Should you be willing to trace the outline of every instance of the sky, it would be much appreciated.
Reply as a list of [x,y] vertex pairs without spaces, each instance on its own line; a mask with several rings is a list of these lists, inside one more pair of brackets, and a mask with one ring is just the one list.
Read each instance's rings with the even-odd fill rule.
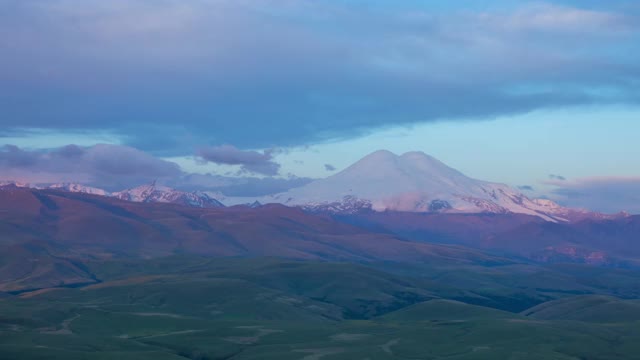
[[33,182],[79,182],[115,190],[155,179],[185,189],[213,189],[236,195],[259,195],[279,191],[334,174],[369,153],[382,148],[398,153],[421,150],[474,178],[511,184],[532,197],[548,197],[567,205],[611,212],[622,210],[640,213],[640,148],[636,139],[640,131],[640,4],[636,1],[553,1],[491,0],[487,1],[271,0],[0,0],[0,179]]

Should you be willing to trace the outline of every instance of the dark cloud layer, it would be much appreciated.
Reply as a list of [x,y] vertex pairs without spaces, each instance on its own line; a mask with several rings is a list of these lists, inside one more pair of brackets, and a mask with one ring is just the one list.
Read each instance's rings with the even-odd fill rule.
[[196,155],[200,160],[217,164],[232,165],[241,165],[241,171],[248,173],[255,173],[269,176],[273,176],[278,174],[281,165],[273,161],[273,154],[274,150],[269,150],[261,152],[253,151],[244,151],[230,145],[221,145],[223,146],[201,148]]
[[21,149],[14,145],[5,145],[0,151],[0,166],[12,167],[19,168],[25,168],[30,167],[36,164],[39,158],[38,154],[29,152]]
[[551,174],[548,176],[550,180],[565,181],[567,180],[566,177],[559,175],[553,174]]
[[336,170],[336,167],[330,164],[325,164],[324,167],[326,171],[332,172]]
[[[639,103],[640,72],[637,10],[632,7],[623,12],[598,9],[552,4],[525,5],[509,11],[433,11],[418,4],[376,7],[338,1],[268,1],[88,0],[8,1],[0,2],[0,104],[3,128],[98,129],[120,133],[127,144],[159,154],[187,155],[193,152],[194,144],[234,144],[242,148],[264,148],[305,143],[330,138],[353,136],[377,127],[449,119],[477,119],[544,108],[597,103]],[[263,163],[267,168],[249,170],[273,174],[274,164]],[[434,5],[442,9],[444,1]]]

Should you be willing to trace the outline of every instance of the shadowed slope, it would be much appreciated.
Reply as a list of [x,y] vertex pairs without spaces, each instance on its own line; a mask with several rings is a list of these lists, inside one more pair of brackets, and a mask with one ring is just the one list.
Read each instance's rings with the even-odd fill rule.
[[335,215],[336,219],[375,231],[393,234],[415,241],[455,244],[486,250],[505,255],[523,257],[543,262],[572,262],[624,267],[640,266],[640,243],[637,239],[640,232],[640,216],[631,216],[614,219],[592,219],[574,223],[558,223],[548,222],[536,217],[519,214],[431,214],[404,212],[365,212],[351,215]]
[[472,305],[457,301],[436,299],[416,304],[385,315],[381,318],[388,321],[459,321],[473,319],[486,319],[519,318],[518,315],[504,311],[489,308],[480,306]]
[[640,321],[640,301],[636,300],[624,300],[608,296],[596,295],[584,295],[551,301],[536,306],[523,312],[522,314],[532,318],[546,320],[569,320],[591,322],[603,322],[607,323]]
[[[5,231],[0,238],[5,255],[23,258],[28,262],[37,257],[36,253],[28,254],[29,248],[22,245],[36,240],[65,250],[66,257],[76,259],[123,257],[158,257],[181,253],[220,257],[253,257],[270,256],[297,259],[360,261],[398,261],[407,262],[503,264],[509,261],[468,249],[407,241],[388,234],[373,232],[337,221],[328,216],[308,214],[301,210],[280,205],[268,205],[257,208],[241,207],[214,209],[199,209],[170,204],[156,204],[134,203],[106,197],[48,190],[14,189],[0,192],[0,223]],[[67,270],[60,272],[59,282],[67,283],[72,279],[62,275]],[[9,267],[23,265],[16,263],[8,263]]]

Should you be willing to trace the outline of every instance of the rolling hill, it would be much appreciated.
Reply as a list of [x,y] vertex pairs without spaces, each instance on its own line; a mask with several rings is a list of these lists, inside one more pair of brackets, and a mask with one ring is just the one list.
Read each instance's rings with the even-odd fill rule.
[[640,322],[640,300],[625,300],[609,296],[595,295],[584,295],[551,301],[536,306],[523,312],[522,314],[532,318],[546,320],[568,320],[588,322],[609,323],[632,322]]
[[[570,315],[573,303],[595,315],[605,309],[601,304],[623,302],[613,297],[564,295],[562,299],[542,303],[523,313],[494,309],[447,298],[447,286],[459,286],[446,279],[434,282],[419,276],[400,275],[363,265],[339,263],[274,259],[211,258],[181,255],[167,258],[94,260],[86,262],[89,270],[100,277],[103,282],[79,288],[51,288],[0,298],[0,359],[192,359],[293,359],[326,358],[343,359],[364,358],[387,359],[425,358],[458,359],[513,358],[526,359],[637,359],[640,336],[635,318],[618,316],[613,305],[602,313],[613,316],[607,321]],[[502,269],[501,275],[485,288],[485,294],[501,283],[515,289],[519,286],[505,284],[504,277],[522,278],[524,271],[514,275],[514,269]],[[423,269],[419,272],[427,277],[438,276]]]
[[537,217],[519,214],[441,214],[406,212],[362,212],[351,214],[337,214],[333,217],[344,222],[366,228],[372,231],[394,234],[403,238],[415,241],[446,244],[456,244],[492,252],[497,254],[526,258],[539,262],[571,262],[620,267],[640,267],[640,244],[637,240],[637,235],[640,230],[640,216],[629,216],[612,219],[585,219],[577,222],[563,223],[549,222]]

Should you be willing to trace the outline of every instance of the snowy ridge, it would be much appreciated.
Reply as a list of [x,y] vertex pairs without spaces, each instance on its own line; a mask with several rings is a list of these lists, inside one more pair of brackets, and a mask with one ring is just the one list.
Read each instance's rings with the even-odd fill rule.
[[206,208],[213,208],[224,207],[224,205],[214,198],[203,192],[185,192],[162,186],[157,186],[155,182],[153,183],[114,193],[111,195],[119,199],[136,202],[153,203],[168,203],[185,205],[193,207]]
[[46,188],[51,189],[88,194],[104,196],[111,196],[108,192],[102,189],[82,185],[73,183],[63,183],[59,184],[55,184],[47,186]]
[[308,203],[300,206],[307,211],[322,212],[326,212],[348,214],[353,214],[361,211],[372,210],[372,205],[371,201],[362,199],[352,196],[345,196],[341,201],[313,203]]
[[196,191],[197,192],[186,192],[173,189],[168,187],[156,185],[155,182],[119,192],[110,193],[102,189],[97,188],[74,183],[66,183],[43,185],[24,184],[16,182],[0,182],[0,189],[14,188],[24,187],[40,189],[47,189],[94,195],[100,196],[113,197],[123,200],[134,202],[155,203],[169,203],[202,208],[213,208],[224,207],[224,205],[213,196],[208,193]]
[[11,181],[0,181],[0,188],[10,187],[25,188],[29,187],[33,187],[31,184],[19,182]]

